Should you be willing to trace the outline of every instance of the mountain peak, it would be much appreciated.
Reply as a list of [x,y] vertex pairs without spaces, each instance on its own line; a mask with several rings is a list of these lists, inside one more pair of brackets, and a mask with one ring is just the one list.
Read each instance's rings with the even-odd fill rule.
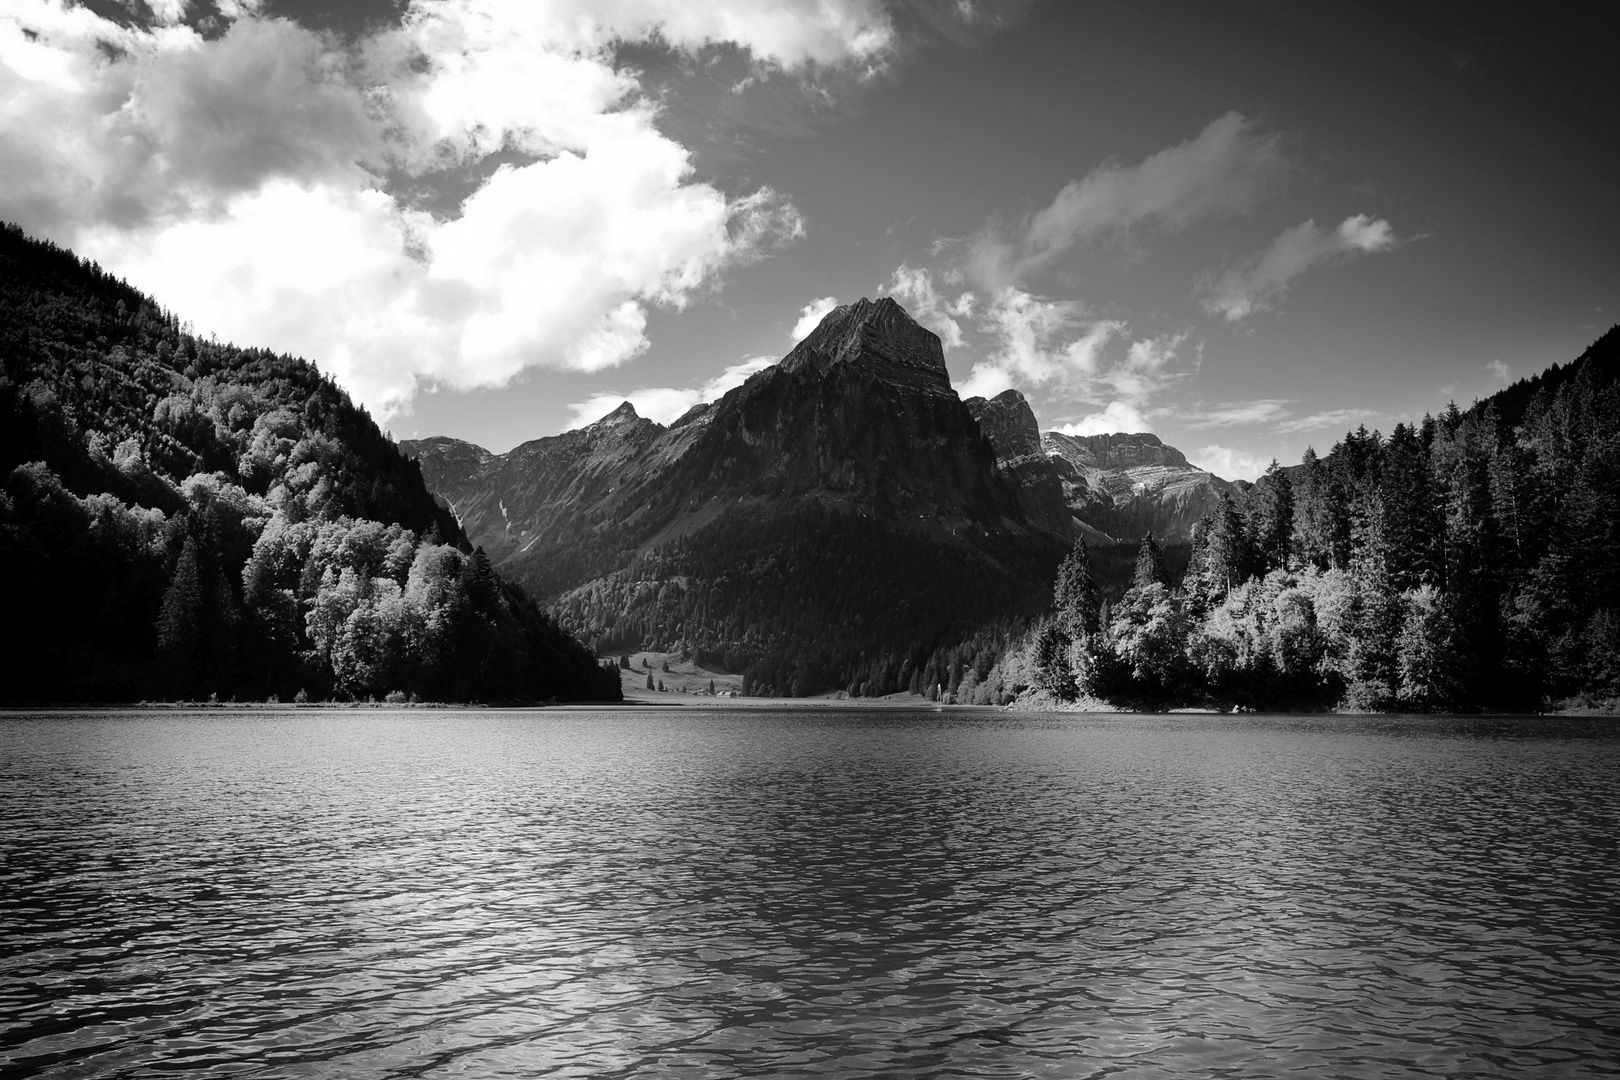
[[855,364],[871,369],[888,380],[922,389],[951,389],[939,338],[916,322],[902,306],[888,296],[874,300],[864,298],[832,310],[813,331],[786,356],[780,366],[785,373],[809,371],[824,375],[842,364]]
[[601,426],[607,427],[620,425],[640,418],[633,405],[629,400],[625,400],[611,412],[596,421],[590,426],[594,427]]

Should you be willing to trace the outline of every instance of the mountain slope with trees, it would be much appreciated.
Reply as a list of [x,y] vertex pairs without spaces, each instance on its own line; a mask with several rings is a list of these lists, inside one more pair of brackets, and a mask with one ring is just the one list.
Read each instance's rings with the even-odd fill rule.
[[1037,681],[1063,697],[1081,691],[1119,703],[1268,707],[1333,704],[1355,710],[1534,709],[1561,702],[1581,706],[1620,698],[1620,342],[1616,327],[1572,363],[1519,383],[1469,408],[1396,426],[1388,438],[1362,428],[1348,434],[1321,459],[1309,450],[1298,468],[1273,467],[1240,502],[1228,492],[1196,528],[1188,570],[1178,584],[1155,565],[1150,541],[1144,542],[1135,582],[1119,602],[1093,620],[1087,595],[1059,583]]
[[425,488],[419,468],[338,388],[303,360],[197,338],[143,294],[71,254],[7,225],[0,232],[0,557],[8,569],[15,634],[0,671],[0,698],[7,700],[129,700],[137,698],[395,697],[447,700],[617,699],[619,680],[523,593],[500,579]]

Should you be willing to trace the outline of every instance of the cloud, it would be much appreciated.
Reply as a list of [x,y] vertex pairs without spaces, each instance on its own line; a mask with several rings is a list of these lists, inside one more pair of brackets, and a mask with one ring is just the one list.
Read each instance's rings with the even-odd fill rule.
[[1128,433],[1152,432],[1152,427],[1136,407],[1124,402],[1115,401],[1109,403],[1103,410],[1083,416],[1080,420],[1062,425],[1057,429],[1060,433],[1073,436],[1085,436],[1123,432]]
[[836,297],[829,296],[813,300],[802,308],[801,316],[790,333],[790,338],[795,344],[808,336],[837,305]]
[[919,322],[939,335],[945,349],[962,348],[965,342],[961,320],[973,317],[977,307],[977,297],[970,291],[963,291],[953,301],[940,295],[929,270],[913,268],[903,263],[879,289],[902,302]]
[[1272,459],[1239,449],[1229,448],[1217,445],[1207,445],[1187,457],[1191,464],[1227,480],[1255,480],[1265,473]]
[[1512,382],[1512,370],[1510,366],[1498,359],[1491,362],[1484,367],[1493,377],[1507,383]]
[[1351,427],[1382,416],[1378,411],[1364,408],[1342,408],[1317,413],[1301,418],[1283,421],[1275,425],[1275,430],[1281,433],[1295,433],[1327,429],[1347,430]]
[[1024,220],[1007,234],[992,225],[973,244],[969,262],[974,279],[990,292],[998,292],[1057,260],[1076,245],[1142,226],[1175,232],[1209,216],[1244,212],[1279,185],[1292,169],[1277,134],[1260,132],[1257,121],[1230,111],[1210,123],[1197,136],[1160,151],[1131,167],[1110,162],[1063,186],[1051,204]]
[[993,396],[1013,386],[1025,391],[1055,385],[1071,387],[1088,381],[1100,373],[1102,348],[1125,329],[1124,324],[1108,319],[1087,320],[1078,304],[1042,298],[1017,289],[1007,289],[993,300],[979,322],[980,331],[989,335],[994,343],[986,358],[974,364],[965,383],[958,389],[962,397]]
[[1229,322],[1237,322],[1254,313],[1272,308],[1286,291],[1291,281],[1313,265],[1329,261],[1341,261],[1359,254],[1392,250],[1398,242],[1388,221],[1360,214],[1347,217],[1336,229],[1319,228],[1312,219],[1284,231],[1267,249],[1226,270],[1218,278],[1206,277],[1199,285],[1206,311],[1223,316]]
[[[414,0],[398,25],[350,42],[260,13],[258,3],[217,4],[227,24],[211,39],[182,24],[183,3],[157,4],[152,27],[125,26],[53,0],[10,0],[0,22],[0,216],[76,249],[132,280],[207,333],[310,357],[382,416],[404,410],[421,383],[458,389],[500,386],[528,367],[596,370],[624,363],[644,351],[649,308],[680,308],[718,286],[726,273],[803,234],[794,207],[768,187],[736,195],[695,179],[688,151],[659,130],[657,105],[613,55],[619,43],[655,40],[682,51],[730,43],[762,66],[880,65],[894,31],[880,0],[722,0],[698,6],[664,0],[501,2],[497,0]],[[429,213],[419,195],[448,178],[473,185],[469,196]],[[508,163],[492,170],[480,164],[498,151]]]
[[777,360],[771,357],[757,357],[729,367],[700,386],[688,388],[653,387],[640,389],[627,393],[605,391],[568,406],[573,415],[565,430],[577,429],[599,420],[628,400],[641,416],[666,425],[677,419],[695,405],[716,400],[730,390],[744,383],[750,376],[775,364]]
[[1142,416],[1151,401],[1186,373],[1176,369],[1189,336],[1185,332],[1130,339],[1130,327],[1122,320],[1091,317],[1077,302],[1046,299],[1017,289],[1008,289],[993,300],[975,320],[975,329],[990,340],[986,358],[975,363],[958,390],[961,397],[991,397],[1011,387],[1026,393],[1043,390],[1049,399],[1106,404],[1106,408],[1077,422],[1104,424],[1126,422],[1137,425],[1130,430],[1151,430]]
[[1249,402],[1227,402],[1213,407],[1185,411],[1179,416],[1188,427],[1204,428],[1276,423],[1288,415],[1290,399],[1257,399]]

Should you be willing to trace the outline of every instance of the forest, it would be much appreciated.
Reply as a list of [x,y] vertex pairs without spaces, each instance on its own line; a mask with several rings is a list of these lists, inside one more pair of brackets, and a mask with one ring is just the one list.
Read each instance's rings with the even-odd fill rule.
[[0,233],[0,559],[8,571],[12,643],[0,664],[0,701],[258,700],[523,701],[619,699],[619,677],[520,591],[501,579],[424,486],[419,469],[349,396],[304,360],[202,339],[147,297],[94,265],[6,224]]
[[1115,603],[1100,593],[1086,546],[1078,544],[1058,570],[1051,613],[1026,635],[1020,673],[1057,699],[1086,695],[1124,706],[1333,707],[1356,711],[1476,711],[1600,706],[1620,697],[1620,334],[1611,329],[1578,360],[1519,383],[1471,408],[1396,426],[1387,438],[1363,428],[1346,435],[1323,459],[1309,451],[1295,468],[1273,467],[1238,503],[1229,496],[1197,525],[1185,574],[1172,574],[1151,535],[1140,546],[1131,586]]

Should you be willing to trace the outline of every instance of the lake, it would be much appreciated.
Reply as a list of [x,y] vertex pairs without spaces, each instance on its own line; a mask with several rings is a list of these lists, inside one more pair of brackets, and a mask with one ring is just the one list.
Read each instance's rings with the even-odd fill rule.
[[0,714],[0,1071],[49,1076],[158,1076],[191,1069],[236,1076],[912,1077],[1614,1075],[1620,1032],[1620,721],[1576,718],[1061,716],[978,711],[674,709],[541,711],[347,710]]

